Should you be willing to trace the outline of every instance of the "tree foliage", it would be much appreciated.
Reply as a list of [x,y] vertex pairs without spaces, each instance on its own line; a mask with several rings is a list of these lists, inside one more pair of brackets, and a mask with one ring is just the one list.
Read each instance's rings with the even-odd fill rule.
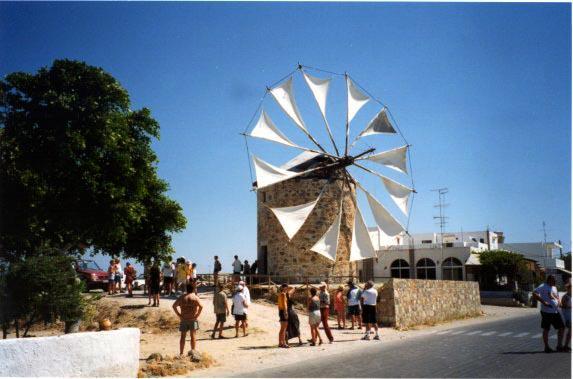
[[508,283],[512,283],[515,281],[521,282],[525,280],[529,280],[529,274],[526,267],[523,255],[503,250],[490,250],[481,252],[479,255],[481,265],[482,277],[482,281],[487,289],[494,289],[502,278],[506,278]]
[[151,147],[152,140],[159,137],[159,125],[147,108],[131,111],[129,95],[114,78],[103,70],[78,61],[56,60],[51,67],[41,69],[35,74],[17,72],[7,75],[0,83],[0,254],[12,262],[23,256],[36,255],[45,247],[53,247],[70,254],[79,253],[90,247],[94,253],[121,254],[141,260],[169,256],[171,252],[171,233],[183,230],[186,222],[179,204],[165,195],[169,185],[157,176],[157,158]]
[[82,291],[84,286],[76,277],[76,273],[72,266],[73,257],[62,255],[58,250],[29,257],[22,261],[11,264],[7,272],[2,279],[4,283],[0,289],[0,301],[3,329],[7,330],[11,322],[19,323],[24,321],[24,337],[26,336],[30,327],[37,321],[52,322],[58,319],[64,321],[71,321],[78,320],[82,315],[83,305]]

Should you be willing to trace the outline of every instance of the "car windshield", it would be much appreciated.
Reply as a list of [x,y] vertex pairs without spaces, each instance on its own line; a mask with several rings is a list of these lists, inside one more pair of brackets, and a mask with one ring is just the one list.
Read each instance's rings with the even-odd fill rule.
[[93,261],[79,261],[78,264],[78,268],[82,270],[94,270],[101,271],[101,268]]

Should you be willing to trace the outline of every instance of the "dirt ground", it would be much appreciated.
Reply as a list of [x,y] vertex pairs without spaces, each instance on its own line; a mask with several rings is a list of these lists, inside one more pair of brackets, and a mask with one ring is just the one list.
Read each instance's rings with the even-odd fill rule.
[[[232,316],[228,318],[223,334],[230,338],[212,340],[210,336],[215,319],[210,289],[198,293],[204,308],[199,320],[200,328],[197,338],[197,350],[207,353],[215,361],[211,367],[194,370],[182,375],[189,377],[220,377],[255,371],[260,368],[268,368],[315,358],[324,354],[333,354],[363,348],[365,343],[381,343],[415,337],[442,329],[466,325],[473,325],[502,318],[525,316],[536,312],[536,309],[515,308],[491,306],[482,306],[483,316],[431,326],[420,326],[403,332],[392,328],[380,328],[381,341],[361,341],[362,331],[349,329],[341,330],[336,329],[336,320],[332,317],[330,324],[335,339],[333,344],[326,343],[320,346],[311,346],[307,343],[310,333],[307,314],[299,312],[302,339],[305,345],[299,346],[296,338],[290,341],[291,349],[277,348],[279,324],[276,305],[263,301],[255,301],[249,308],[249,333],[247,337],[233,338],[235,334]],[[94,322],[102,318],[109,318],[112,322],[112,328],[129,327],[138,327],[141,331],[140,360],[141,367],[145,367],[147,358],[155,352],[165,356],[176,356],[179,352],[179,321],[171,309],[175,298],[162,297],[159,308],[147,307],[147,298],[137,291],[133,298],[126,298],[124,294],[103,297],[94,303],[97,312],[94,316]],[[61,334],[62,328],[36,328],[32,334],[36,336]],[[190,343],[188,338],[184,354],[190,349]],[[322,329],[323,341],[327,341]]]

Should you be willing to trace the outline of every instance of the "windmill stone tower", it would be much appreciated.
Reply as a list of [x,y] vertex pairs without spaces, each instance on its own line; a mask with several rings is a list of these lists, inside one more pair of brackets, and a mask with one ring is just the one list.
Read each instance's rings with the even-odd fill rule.
[[[350,182],[351,192],[348,191],[348,183],[343,179],[343,170],[331,170],[325,169],[277,183],[258,191],[257,196],[257,241],[258,251],[257,258],[262,272],[273,275],[293,276],[315,280],[332,276],[358,276],[357,263],[349,261],[353,225],[355,213],[355,186]],[[269,208],[286,207],[313,201],[323,192],[312,213],[291,241],[289,239],[279,222]],[[336,258],[334,262],[310,249],[336,219],[340,204],[340,195],[344,189],[343,207]],[[300,172],[311,169],[324,161],[324,157],[315,157],[289,167],[289,162],[283,167],[291,171]]]

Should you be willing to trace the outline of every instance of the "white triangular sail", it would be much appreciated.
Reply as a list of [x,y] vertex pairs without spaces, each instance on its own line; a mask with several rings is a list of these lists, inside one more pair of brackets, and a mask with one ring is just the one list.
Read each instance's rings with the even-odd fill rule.
[[311,91],[320,110],[324,119],[326,119],[326,104],[327,96],[331,79],[323,79],[311,76],[304,72],[303,73],[304,78],[308,86]]
[[385,207],[381,204],[368,192],[363,188],[361,188],[366,195],[373,215],[376,222],[379,227],[383,230],[386,235],[390,236],[394,236],[405,230],[399,222],[387,211]]
[[388,118],[386,108],[383,108],[369,123],[363,132],[360,133],[359,138],[362,137],[374,134],[395,134],[396,131],[390,122]]
[[295,144],[291,141],[279,130],[271,119],[269,115],[263,110],[261,114],[257,123],[251,132],[250,136],[268,140],[296,148],[301,148]]
[[296,125],[306,133],[308,133],[301,116],[295,100],[292,84],[293,77],[292,76],[282,84],[270,90],[270,92],[284,112],[294,121]]
[[334,222],[327,231],[327,232],[309,249],[320,254],[333,261],[335,261],[338,244],[340,227],[342,211],[341,205],[338,214]]
[[350,123],[356,114],[370,99],[370,98],[361,91],[348,76],[346,76],[347,90],[347,123]]
[[293,238],[300,229],[314,208],[320,198],[319,196],[315,201],[299,205],[287,207],[275,208],[269,208],[277,218],[290,240]]
[[253,155],[253,160],[257,181],[257,188],[260,189],[279,182],[292,178],[301,174],[296,172],[288,171],[272,165]]
[[356,206],[356,209],[354,221],[351,246],[349,261],[355,261],[370,258],[376,258],[376,253],[371,240],[368,230],[358,206]]
[[406,156],[408,145],[383,152],[363,158],[364,159],[380,164],[401,172],[407,174]]
[[380,177],[389,193],[390,196],[403,213],[406,215],[408,214],[408,204],[409,196],[413,191],[412,189],[384,176]]

